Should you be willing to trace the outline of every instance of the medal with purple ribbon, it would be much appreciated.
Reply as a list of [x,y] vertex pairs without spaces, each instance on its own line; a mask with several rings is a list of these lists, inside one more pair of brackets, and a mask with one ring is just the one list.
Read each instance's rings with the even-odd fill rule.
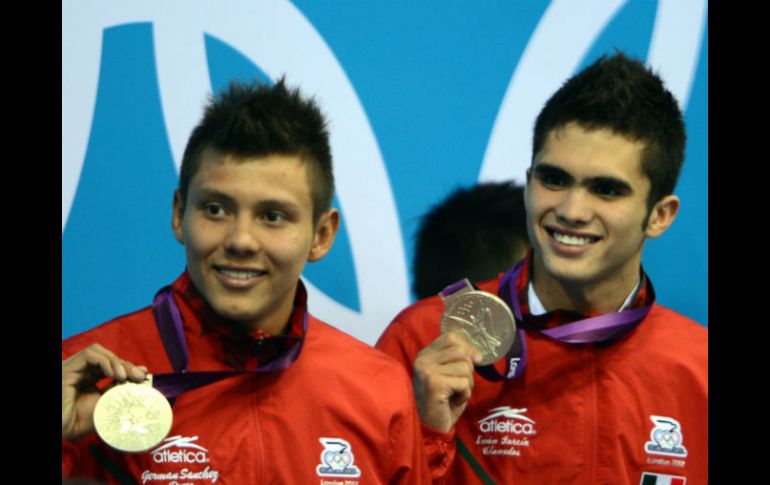
[[[97,433],[103,441],[115,449],[126,452],[140,452],[148,450],[164,440],[171,428],[174,415],[169,401],[184,393],[230,377],[251,373],[273,372],[286,369],[298,358],[303,340],[294,343],[289,350],[270,362],[252,370],[216,371],[202,371],[188,372],[189,352],[183,328],[183,319],[174,299],[171,287],[164,287],[155,296],[152,309],[161,338],[174,372],[150,375],[144,383],[126,383],[117,385],[103,394],[97,402],[94,412],[94,420]],[[307,329],[307,312],[303,314],[303,335]]]
[[[500,282],[499,295],[511,310],[518,325],[513,343],[505,356],[505,373],[500,373],[493,363],[476,366],[476,370],[481,376],[490,381],[510,380],[522,375],[527,363],[527,352],[525,331],[535,332],[557,341],[567,344],[585,344],[606,342],[618,339],[632,330],[644,319],[649,312],[655,299],[654,290],[650,281],[643,274],[643,280],[647,290],[645,305],[641,307],[582,319],[552,328],[540,329],[528,324],[522,312],[516,285],[521,273],[525,259],[504,274]],[[448,286],[444,291],[461,288],[463,281]]]

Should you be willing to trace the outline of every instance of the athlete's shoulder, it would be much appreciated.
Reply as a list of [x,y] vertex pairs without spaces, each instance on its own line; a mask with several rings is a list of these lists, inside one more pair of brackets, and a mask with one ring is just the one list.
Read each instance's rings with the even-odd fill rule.
[[343,359],[346,367],[355,368],[357,373],[366,369],[375,370],[399,367],[397,362],[385,353],[329,324],[309,315],[308,330],[305,344],[316,356],[320,353],[338,358]]
[[157,333],[151,307],[148,306],[130,313],[114,318],[95,327],[70,337],[62,341],[62,353],[63,357],[71,355],[92,344],[97,343],[123,356],[119,351],[124,348],[132,350],[138,348],[147,343],[147,339],[157,339]]
[[642,349],[645,357],[659,363],[668,362],[706,372],[708,365],[708,328],[673,310],[660,305],[654,304],[648,315],[639,327],[631,344]]
[[646,319],[647,323],[651,323],[658,327],[664,327],[668,332],[692,338],[698,341],[708,341],[708,328],[692,319],[671,309],[655,303]]

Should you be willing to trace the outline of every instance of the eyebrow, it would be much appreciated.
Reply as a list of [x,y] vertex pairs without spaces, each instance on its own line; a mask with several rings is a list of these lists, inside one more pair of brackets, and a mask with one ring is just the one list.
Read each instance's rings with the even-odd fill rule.
[[539,163],[533,168],[533,172],[535,176],[541,177],[547,175],[557,175],[565,178],[570,181],[574,181],[574,177],[566,171],[561,168],[557,166],[546,163]]
[[[631,185],[626,181],[617,177],[607,176],[588,177],[582,181],[581,185],[593,186],[600,185],[609,186],[618,191],[627,194],[633,192]],[[533,172],[535,176],[540,177],[551,175],[558,175],[571,183],[575,183],[575,179],[571,174],[560,167],[542,161],[533,168]]]
[[613,177],[609,177],[602,176],[589,179],[589,180],[592,185],[600,185],[609,186],[621,193],[626,194],[631,193],[633,190],[630,184],[623,180]]
[[[299,205],[295,202],[284,199],[276,198],[270,198],[266,199],[260,199],[257,203],[255,207],[263,209],[266,208],[277,208],[288,211],[296,211],[299,209]],[[214,199],[225,202],[230,205],[236,205],[236,199],[228,194],[217,189],[208,187],[200,187],[198,190],[198,199]]]

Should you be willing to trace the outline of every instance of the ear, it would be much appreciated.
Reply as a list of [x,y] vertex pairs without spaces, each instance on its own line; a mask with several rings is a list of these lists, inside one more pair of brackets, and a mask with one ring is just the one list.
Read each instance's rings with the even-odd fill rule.
[[532,179],[532,165],[526,169],[525,180],[522,197],[524,202],[525,211],[528,204],[529,195],[530,187],[530,183]]
[[172,229],[176,239],[182,244],[184,244],[183,218],[184,212],[184,205],[179,190],[175,190],[174,194],[172,208]]
[[664,197],[655,204],[650,212],[645,231],[645,235],[649,238],[656,238],[665,232],[672,224],[678,212],[680,205],[680,201],[678,197],[674,195],[669,195]]
[[307,260],[310,262],[314,262],[323,258],[331,248],[337,233],[339,226],[339,214],[337,209],[332,208],[320,216],[315,228],[314,239]]

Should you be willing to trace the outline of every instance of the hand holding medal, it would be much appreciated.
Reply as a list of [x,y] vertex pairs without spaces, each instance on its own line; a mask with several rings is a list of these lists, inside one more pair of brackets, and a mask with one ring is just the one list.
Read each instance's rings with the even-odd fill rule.
[[496,361],[506,353],[514,342],[516,329],[515,322],[508,306],[494,295],[476,290],[465,280],[446,289],[439,295],[444,298],[445,308],[440,324],[442,335],[418,353],[414,363],[414,381],[415,395],[421,420],[430,427],[445,432],[450,431],[464,410],[471,396],[474,380],[474,366],[483,366]]
[[124,382],[128,380],[135,382],[143,382],[146,378],[147,369],[120,358],[109,350],[98,344],[92,344],[79,352],[62,361],[62,437],[67,440],[75,442],[94,431],[93,415],[95,406],[101,395],[101,390],[96,386],[98,382],[105,378],[113,378],[118,382]]

